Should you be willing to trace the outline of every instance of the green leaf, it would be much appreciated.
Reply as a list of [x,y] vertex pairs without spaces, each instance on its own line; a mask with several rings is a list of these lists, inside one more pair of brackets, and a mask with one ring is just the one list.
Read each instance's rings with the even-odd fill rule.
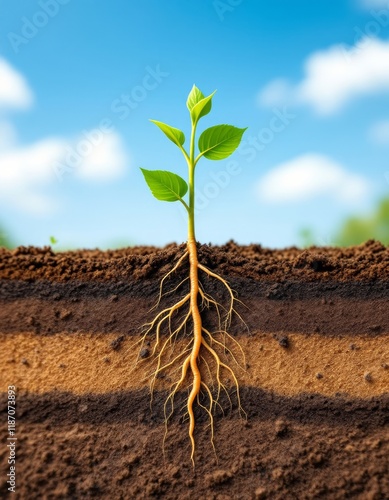
[[205,97],[203,93],[194,85],[193,86],[188,96],[187,103],[186,103],[189,110],[190,112],[194,106],[201,100]]
[[211,95],[200,100],[194,105],[190,112],[192,121],[192,123],[196,123],[199,119],[207,114],[211,111],[212,103],[212,98],[216,91],[214,91]]
[[50,236],[50,242],[53,246],[54,245],[58,243],[58,241],[54,236]]
[[200,153],[206,158],[212,160],[221,160],[226,158],[232,154],[236,150],[240,143],[244,132],[245,132],[246,128],[239,128],[229,125],[217,125],[207,129],[200,135],[198,145]]
[[168,171],[156,170],[148,170],[140,168],[148,185],[152,193],[158,200],[172,202],[182,200],[182,197],[188,192],[188,186],[184,179],[183,179],[178,175]]
[[158,126],[167,137],[180,148],[183,145],[185,141],[185,137],[184,133],[180,130],[176,128],[170,126],[159,121],[153,120],[149,120],[153,123]]

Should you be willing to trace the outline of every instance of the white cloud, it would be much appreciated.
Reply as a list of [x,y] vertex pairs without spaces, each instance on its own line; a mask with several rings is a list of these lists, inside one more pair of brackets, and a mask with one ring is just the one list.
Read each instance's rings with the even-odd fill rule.
[[[0,121],[0,202],[24,212],[39,214],[45,214],[55,209],[58,204],[51,194],[47,194],[51,184],[58,182],[58,172],[55,165],[64,166],[64,174],[75,177],[84,182],[97,181],[104,182],[117,179],[123,175],[128,165],[128,159],[120,136],[114,131],[103,131],[98,128],[83,132],[75,141],[59,137],[45,138],[32,144],[24,146],[18,144],[16,131],[9,121]],[[33,96],[24,77],[11,67],[8,62],[0,57],[0,109],[14,107],[25,108],[32,104]]]
[[[89,155],[86,155],[80,165],[75,170],[75,174],[82,179],[88,180],[99,181],[113,180],[122,176],[128,166],[128,158],[124,150],[120,136],[115,133],[111,132],[103,135],[100,141],[93,146]],[[95,134],[102,133],[96,129],[91,132]]]
[[364,177],[347,171],[342,165],[323,155],[315,154],[306,154],[276,166],[258,182],[257,189],[259,200],[269,203],[281,203],[305,201],[320,196],[328,196],[338,201],[348,204],[358,203],[364,200],[370,191],[370,184]]
[[269,94],[277,94],[278,104],[282,103],[305,104],[311,106],[318,114],[325,115],[333,114],[344,106],[349,101],[359,96],[371,94],[380,91],[389,91],[389,41],[368,38],[362,43],[350,48],[342,46],[334,46],[324,51],[316,52],[309,56],[304,65],[304,77],[302,81],[294,86],[289,86],[286,82],[281,87],[278,80],[273,81],[261,91],[258,99],[265,104]]
[[15,129],[12,124],[6,121],[0,121],[0,152],[9,148],[15,145],[17,138],[17,134]]
[[26,108],[30,107],[33,101],[33,95],[24,76],[17,71],[4,59],[0,57],[0,108]]
[[267,85],[261,92],[258,97],[259,104],[266,106],[279,106],[285,104],[285,102],[289,100],[293,92],[293,88],[290,84],[286,79],[279,78],[274,80]]
[[385,8],[389,9],[389,0],[359,0],[359,4],[364,8],[368,9],[381,8]]
[[51,168],[52,162],[62,154],[64,145],[63,141],[56,139],[46,139],[29,146],[13,148],[0,153],[0,197],[2,201],[25,212],[29,212],[40,215],[53,209],[55,205],[54,201],[44,194],[42,189],[51,181],[54,180],[54,173]]
[[113,132],[106,134],[101,133],[101,140],[94,144],[88,141],[89,147],[88,151],[81,150],[80,145],[87,145],[85,137],[76,142],[72,143],[62,138],[48,138],[27,146],[13,147],[4,151],[0,151],[0,200],[23,212],[27,212],[42,215],[53,211],[58,205],[55,199],[46,193],[49,185],[59,181],[54,166],[59,163],[70,166],[66,159],[70,152],[80,160],[65,173],[87,181],[104,181],[117,179],[125,172],[128,162],[120,136]]
[[375,123],[370,129],[369,132],[369,138],[374,142],[380,144],[389,145],[389,120],[386,120]]
[[12,149],[6,152],[0,156],[0,163],[2,167],[0,170],[0,184],[6,188],[11,188],[16,185],[28,185],[37,184],[42,185],[54,178],[54,173],[50,167],[53,161],[54,161],[63,154],[64,142],[59,139],[46,139],[29,146]]

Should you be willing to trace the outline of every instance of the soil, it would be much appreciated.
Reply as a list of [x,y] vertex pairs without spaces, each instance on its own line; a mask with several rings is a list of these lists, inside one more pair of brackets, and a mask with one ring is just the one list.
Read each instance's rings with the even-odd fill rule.
[[[385,363],[389,360],[389,344],[386,336],[353,336],[351,344],[349,337],[339,337],[310,334],[290,333],[281,337],[256,331],[252,336],[240,335],[236,337],[245,353],[246,369],[235,367],[241,386],[257,387],[274,392],[278,395],[293,396],[305,393],[318,393],[329,397],[342,393],[358,398],[368,398],[386,393],[389,383],[389,370]],[[87,393],[93,388],[93,393],[102,394],[119,388],[125,391],[149,388],[150,374],[155,366],[148,347],[139,348],[141,337],[132,337],[115,334],[87,333],[69,334],[65,332],[44,337],[30,333],[0,334],[0,343],[2,350],[0,357],[0,378],[6,380],[12,372],[12,383],[18,387],[19,392],[27,391],[39,394],[54,391],[70,392],[79,395]],[[171,373],[167,372],[158,381],[158,390],[169,388],[172,382]],[[182,352],[185,348],[186,340],[176,340],[175,353]],[[138,361],[137,369],[133,376],[130,370]],[[236,358],[243,363],[239,351],[235,349]],[[225,359],[230,365],[231,356]],[[289,344],[285,348],[285,338]],[[231,341],[228,347],[233,348]]]
[[[223,246],[198,245],[199,259],[203,265],[216,270],[223,275],[247,279],[278,282],[282,283],[293,280],[300,280],[312,282],[335,280],[339,282],[358,281],[389,281],[389,248],[376,241],[371,240],[363,245],[349,248],[313,247],[305,251],[294,247],[281,250],[270,250],[258,245],[239,246],[232,241]],[[70,281],[118,282],[130,279],[140,280],[162,277],[174,262],[185,250],[185,245],[169,244],[165,248],[147,247],[132,247],[113,251],[87,250],[54,253],[51,248],[19,247],[12,251],[0,248],[0,279],[7,279],[29,281],[48,280],[62,283]]]
[[[371,240],[361,247],[269,250],[257,245],[241,247],[232,242],[220,247],[199,245],[200,261],[226,278],[244,304],[238,308],[248,325],[246,329],[237,320],[230,330],[247,352],[246,372],[240,374],[242,403],[248,419],[240,417],[235,399],[231,411],[216,414],[215,441],[217,460],[210,444],[208,420],[198,413],[196,468],[192,470],[186,421],[178,411],[171,420],[163,454],[162,443],[165,429],[162,412],[169,380],[161,380],[154,394],[152,407],[143,369],[130,374],[132,346],[140,334],[158,294],[160,280],[184,251],[184,246],[170,245],[164,248],[140,247],[104,252],[96,250],[55,253],[49,248],[22,247],[12,251],[0,249],[0,390],[0,435],[7,436],[7,385],[17,385],[17,491],[13,498],[28,499],[128,498],[205,499],[388,499],[389,491],[389,248]],[[6,476],[8,452],[4,445],[0,450],[0,497],[8,498]],[[221,302],[226,299],[221,288],[202,275],[203,286]],[[173,290],[185,276],[185,265],[165,285]],[[140,355],[147,368],[150,356],[146,345]],[[211,313],[204,310],[204,321],[213,327]],[[177,395],[177,408],[183,405],[185,393]],[[167,295],[160,306],[173,303],[174,297]],[[184,294],[185,283],[175,293]]]

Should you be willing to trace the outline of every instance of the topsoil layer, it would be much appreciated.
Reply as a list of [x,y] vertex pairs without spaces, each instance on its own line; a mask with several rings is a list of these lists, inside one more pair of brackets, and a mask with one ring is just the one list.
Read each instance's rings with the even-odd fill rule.
[[[243,278],[255,280],[281,282],[296,280],[308,282],[314,281],[361,282],[389,281],[389,249],[378,242],[370,241],[361,246],[348,248],[312,247],[306,251],[294,247],[282,250],[265,249],[259,245],[239,246],[232,241],[222,246],[199,245],[199,261],[206,266],[232,278]],[[51,248],[20,247],[11,251],[0,249],[0,279],[33,281],[44,280],[61,282],[76,281],[104,281],[117,282],[132,279],[141,280],[162,277],[185,251],[185,244],[180,245],[170,244],[163,248],[149,247],[135,247],[109,251],[89,250],[54,253]]]

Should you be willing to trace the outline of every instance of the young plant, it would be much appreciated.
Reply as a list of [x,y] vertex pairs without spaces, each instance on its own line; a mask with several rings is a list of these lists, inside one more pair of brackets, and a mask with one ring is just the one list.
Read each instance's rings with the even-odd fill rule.
[[[203,131],[199,137],[196,150],[196,133],[199,120],[211,111],[212,101],[215,91],[207,97],[194,85],[186,102],[189,111],[191,122],[191,131],[188,150],[185,146],[185,136],[182,131],[159,121],[151,120],[182,152],[188,167],[188,181],[170,171],[141,169],[145,179],[153,195],[159,200],[167,202],[180,202],[186,210],[188,217],[188,234],[185,252],[161,281],[158,305],[162,297],[164,283],[185,261],[189,261],[189,276],[171,292],[179,291],[188,280],[189,284],[187,293],[172,306],[164,309],[147,325],[147,330],[141,340],[142,348],[147,337],[154,335],[153,357],[157,359],[157,366],[152,376],[151,389],[153,391],[156,380],[167,368],[173,372],[178,367],[178,376],[172,387],[165,404],[165,419],[166,425],[174,410],[174,397],[179,390],[188,389],[186,407],[189,418],[189,436],[191,444],[191,460],[194,465],[195,443],[194,435],[195,425],[195,417],[194,408],[196,404],[206,412],[210,420],[212,446],[214,430],[214,411],[217,405],[221,408],[220,400],[221,392],[224,391],[231,405],[225,374],[231,379],[236,388],[238,403],[241,411],[238,380],[233,370],[228,364],[227,356],[239,365],[233,351],[233,347],[237,347],[244,360],[244,354],[239,343],[227,332],[234,312],[241,319],[234,307],[236,299],[232,290],[226,280],[199,262],[195,233],[195,172],[199,159],[222,160],[230,156],[239,145],[245,129],[223,124],[211,127]],[[202,274],[218,281],[227,291],[228,305],[220,304],[206,292],[200,280]],[[204,307],[213,308],[218,317],[218,328],[213,333],[203,324],[202,311]],[[171,351],[179,334],[186,339],[186,346],[177,353]],[[162,333],[165,326],[167,330],[167,336],[163,340]],[[176,319],[184,309],[183,318]],[[191,327],[189,333],[187,327],[188,323]],[[172,326],[175,320],[178,326]]]

